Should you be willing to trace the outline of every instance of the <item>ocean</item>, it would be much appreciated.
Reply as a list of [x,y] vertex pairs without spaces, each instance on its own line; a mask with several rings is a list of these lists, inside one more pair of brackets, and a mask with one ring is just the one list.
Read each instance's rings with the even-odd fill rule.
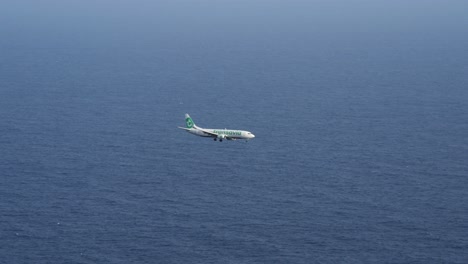
[[[222,26],[204,24],[218,17],[213,15],[193,25],[191,18],[167,32],[161,29],[133,31],[129,28],[100,27],[83,29],[73,19],[74,31],[69,32],[49,21],[23,31],[2,30],[12,35],[0,42],[0,263],[468,263],[468,38],[457,30],[447,31],[434,29],[422,32],[417,29],[346,32],[309,29],[293,23],[271,30],[267,22],[242,31],[243,21],[233,22],[221,15]],[[249,130],[256,135],[256,139],[219,142],[191,135],[176,127],[184,125],[184,113],[189,113],[199,127]]]

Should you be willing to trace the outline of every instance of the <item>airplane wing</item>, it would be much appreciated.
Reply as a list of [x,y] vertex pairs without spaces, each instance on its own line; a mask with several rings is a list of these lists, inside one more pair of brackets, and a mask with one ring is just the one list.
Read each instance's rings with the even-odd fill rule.
[[218,134],[208,131],[204,129],[199,129],[199,130],[208,135],[214,137],[218,137]]
[[[218,134],[208,131],[204,129],[200,129],[201,131],[210,136],[217,138],[218,136]],[[224,135],[223,133],[224,138],[227,140],[236,140],[237,138],[229,136],[230,135]]]

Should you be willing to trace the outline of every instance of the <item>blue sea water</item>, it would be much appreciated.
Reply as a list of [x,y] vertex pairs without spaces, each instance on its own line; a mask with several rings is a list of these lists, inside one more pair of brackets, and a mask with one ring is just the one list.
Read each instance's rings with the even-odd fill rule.
[[[255,27],[259,32],[240,29],[222,18],[224,29],[199,23],[170,33],[159,29],[148,35],[123,28],[95,33],[92,29],[70,33],[57,25],[40,25],[26,31],[15,31],[0,43],[0,263],[468,263],[468,38],[457,31],[407,31],[319,32],[289,25],[271,32],[266,25]],[[242,129],[252,131],[257,137],[250,141],[219,142],[190,135],[176,128],[184,125],[184,113],[189,113],[200,127]]]

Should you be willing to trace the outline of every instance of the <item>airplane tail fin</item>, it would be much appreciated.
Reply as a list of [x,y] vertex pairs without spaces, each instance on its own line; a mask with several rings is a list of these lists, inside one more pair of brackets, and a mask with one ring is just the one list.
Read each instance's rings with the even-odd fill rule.
[[187,128],[189,129],[194,127],[195,125],[192,119],[189,115],[190,114],[185,114],[186,129]]

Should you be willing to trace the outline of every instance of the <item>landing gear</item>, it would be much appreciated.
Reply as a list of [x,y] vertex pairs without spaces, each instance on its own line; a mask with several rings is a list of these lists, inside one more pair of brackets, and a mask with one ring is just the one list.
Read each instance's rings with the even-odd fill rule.
[[220,142],[222,142],[222,139],[219,139]]
[[217,138],[213,138],[214,141],[217,141]]

